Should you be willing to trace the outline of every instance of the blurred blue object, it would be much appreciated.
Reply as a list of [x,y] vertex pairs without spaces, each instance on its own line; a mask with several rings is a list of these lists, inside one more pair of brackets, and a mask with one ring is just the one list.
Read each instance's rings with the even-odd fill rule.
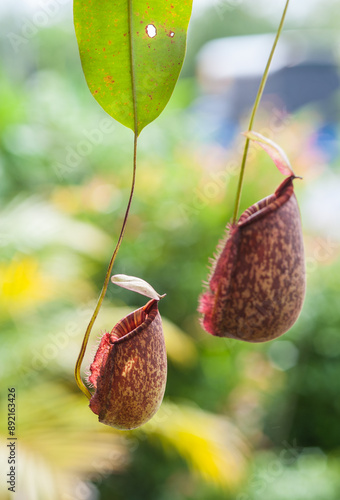
[[339,137],[337,124],[333,122],[328,122],[330,123],[326,123],[318,129],[316,136],[316,145],[322,152],[326,154],[328,162],[332,162],[337,158],[340,153],[339,142]]
[[[331,33],[310,33],[306,35],[288,32],[281,39],[271,67],[263,98],[267,105],[272,106],[274,115],[280,123],[288,115],[307,105],[314,106],[320,117],[322,125],[318,132],[317,144],[326,155],[331,160],[337,152],[336,140],[337,136],[335,122],[339,112],[339,107],[334,99],[340,87],[339,67],[334,55],[335,39]],[[208,131],[204,134],[227,148],[239,129],[240,120],[248,115],[256,96],[261,77],[273,42],[273,35],[260,35],[224,38],[212,41],[203,46],[198,56],[197,69],[202,95],[195,104],[195,110],[200,116],[201,127]]]

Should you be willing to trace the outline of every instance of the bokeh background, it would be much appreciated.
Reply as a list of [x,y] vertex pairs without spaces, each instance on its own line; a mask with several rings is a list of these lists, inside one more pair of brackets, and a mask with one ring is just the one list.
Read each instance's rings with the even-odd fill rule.
[[[308,290],[302,314],[290,332],[269,344],[253,345],[213,337],[203,332],[198,322],[197,299],[208,273],[208,263],[232,213],[239,167],[249,113],[284,2],[237,0],[195,1],[189,34],[187,58],[173,97],[163,114],[143,131],[140,141],[136,192],[125,237],[114,272],[138,275],[167,296],[160,305],[168,350],[169,373],[165,399],[160,411],[148,424],[132,432],[120,432],[99,424],[73,380],[73,370],[85,327],[91,315],[121,225],[131,181],[132,133],[106,115],[89,93],[81,69],[72,22],[72,0],[22,1],[1,3],[0,90],[0,280],[1,471],[7,471],[7,452],[3,443],[7,435],[7,387],[17,388],[18,477],[16,498],[22,500],[230,500],[284,499],[335,500],[340,499],[340,233],[339,64],[340,58],[339,1],[293,1],[254,128],[282,145],[302,180],[295,183],[304,225]],[[253,146],[249,156],[241,205],[242,210],[275,190],[282,177],[265,154]],[[101,334],[124,315],[144,303],[143,297],[111,286],[94,330],[84,367],[88,367]],[[2,474],[0,499],[10,498]]]

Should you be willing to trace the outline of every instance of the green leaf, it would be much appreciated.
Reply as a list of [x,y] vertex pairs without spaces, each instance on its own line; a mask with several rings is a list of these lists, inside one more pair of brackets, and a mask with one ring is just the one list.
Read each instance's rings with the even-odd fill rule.
[[121,123],[139,134],[141,130],[161,113],[171,96],[183,63],[186,46],[186,34],[192,7],[192,0],[74,0],[74,23],[82,65],[86,80],[92,94],[105,111]]
[[247,132],[243,133],[243,135],[263,148],[271,158],[280,172],[284,175],[292,176],[296,177],[292,168],[289,160],[286,154],[282,148],[277,144],[273,141],[258,133],[251,130]]

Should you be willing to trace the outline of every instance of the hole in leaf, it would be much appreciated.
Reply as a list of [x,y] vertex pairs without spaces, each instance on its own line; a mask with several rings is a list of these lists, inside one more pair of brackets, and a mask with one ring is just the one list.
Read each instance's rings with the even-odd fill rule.
[[150,24],[146,26],[146,31],[147,35],[151,38],[153,38],[157,35],[157,31],[156,27],[152,24]]
[[172,39],[174,37],[175,33],[171,31],[170,31],[169,35]]

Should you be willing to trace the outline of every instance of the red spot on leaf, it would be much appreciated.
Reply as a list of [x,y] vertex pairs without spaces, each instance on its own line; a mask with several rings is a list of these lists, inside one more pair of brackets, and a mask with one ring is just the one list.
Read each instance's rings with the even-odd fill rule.
[[112,76],[110,75],[108,75],[104,77],[104,81],[108,84],[112,84],[116,82],[114,81]]

